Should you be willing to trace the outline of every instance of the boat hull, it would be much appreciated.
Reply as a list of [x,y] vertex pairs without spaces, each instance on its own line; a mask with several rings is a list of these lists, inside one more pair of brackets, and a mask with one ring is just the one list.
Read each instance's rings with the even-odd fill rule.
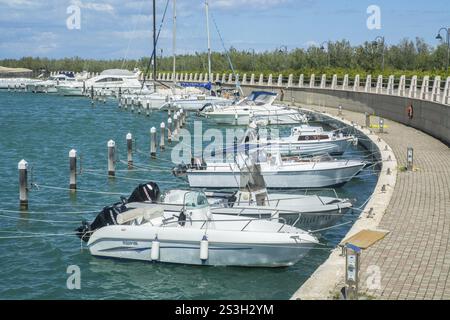
[[[283,189],[298,188],[323,188],[343,185],[349,181],[355,176],[364,168],[364,164],[331,169],[317,169],[297,171],[286,170],[284,171],[262,171],[261,173],[265,181],[267,188]],[[188,170],[187,174],[190,187],[209,188],[239,188],[240,172],[233,172],[230,168],[228,171],[200,170]]]
[[[350,146],[352,142],[352,138],[347,138],[345,139],[339,139],[333,141],[329,140],[325,141],[305,142],[280,142],[278,141],[272,142],[271,146],[267,146],[272,150],[279,153],[283,156],[309,156],[321,154],[329,154],[335,156],[344,154],[345,152]],[[253,145],[250,147],[257,147],[257,145]]]
[[200,258],[200,241],[205,233],[203,229],[163,228],[147,227],[137,231],[131,227],[119,226],[109,226],[96,231],[88,244],[90,252],[94,256],[143,261],[152,261],[151,252],[153,239],[158,235],[159,247],[159,255],[157,262],[194,265],[254,267],[284,267],[293,265],[297,262],[313,247],[315,243],[306,242],[298,243],[289,236],[293,234],[278,234],[277,240],[273,243],[261,241],[255,244],[254,239],[262,240],[259,236],[253,237],[252,232],[239,232],[246,238],[241,242],[234,242],[226,232],[217,231],[218,235],[212,230],[208,231],[209,246],[208,251],[208,257],[205,261]]

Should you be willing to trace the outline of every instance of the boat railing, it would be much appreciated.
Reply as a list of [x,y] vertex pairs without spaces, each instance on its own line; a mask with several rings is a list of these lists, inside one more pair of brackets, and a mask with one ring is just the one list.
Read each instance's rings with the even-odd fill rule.
[[259,221],[271,221],[275,220],[282,225],[276,232],[278,233],[287,225],[287,221],[284,218],[280,217],[275,217],[271,216],[270,218],[260,218],[238,219],[231,219],[223,220],[209,219],[205,219],[197,220],[191,219],[184,221],[178,221],[180,220],[172,221],[165,221],[165,223],[161,226],[163,227],[167,227],[170,225],[184,223],[188,222],[191,223],[197,223],[195,222],[201,223],[202,221],[202,227],[201,225],[200,229],[204,229],[207,224],[210,223],[233,222],[247,222],[243,228],[239,231],[245,231],[252,222]]

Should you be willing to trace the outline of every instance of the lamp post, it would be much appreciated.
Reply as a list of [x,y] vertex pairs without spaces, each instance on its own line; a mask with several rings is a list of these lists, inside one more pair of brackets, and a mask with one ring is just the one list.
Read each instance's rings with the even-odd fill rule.
[[329,68],[330,64],[330,54],[329,50],[330,44],[329,46],[329,41],[325,41],[321,43],[320,48],[321,51],[325,51],[325,46],[324,46],[326,43],[327,47],[327,65]]
[[373,44],[378,46],[380,43],[382,47],[382,63],[381,68],[382,66],[382,71],[384,71],[385,65],[385,37],[383,36],[378,36],[374,39]]
[[448,28],[442,27],[438,32],[436,39],[442,41],[443,39],[442,35],[441,37],[441,32],[444,31],[446,32],[447,53],[446,68],[446,72],[448,72],[450,57],[450,28]]

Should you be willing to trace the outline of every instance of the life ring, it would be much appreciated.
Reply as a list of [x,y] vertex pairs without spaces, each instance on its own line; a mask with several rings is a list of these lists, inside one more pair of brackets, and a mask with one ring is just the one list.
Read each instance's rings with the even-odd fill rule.
[[413,106],[411,103],[407,108],[407,115],[410,120],[412,120],[414,115],[414,111]]

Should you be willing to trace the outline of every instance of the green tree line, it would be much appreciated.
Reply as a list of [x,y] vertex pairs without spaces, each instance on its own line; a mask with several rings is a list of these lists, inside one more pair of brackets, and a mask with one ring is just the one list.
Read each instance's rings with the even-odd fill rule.
[[[416,37],[415,41],[405,39],[394,45],[384,46],[381,41],[375,42],[366,42],[357,46],[353,46],[346,40],[325,43],[321,46],[311,46],[305,49],[299,48],[288,50],[284,48],[269,51],[259,52],[252,50],[237,50],[231,47],[229,54],[235,70],[239,73],[278,73],[299,75],[300,74],[322,73],[343,75],[348,74],[352,75],[359,74],[363,76],[367,74],[400,75],[439,75],[443,77],[450,75],[450,70],[444,70],[447,57],[447,46],[442,44],[435,47],[428,44],[422,39]],[[149,64],[149,57],[133,60],[105,60],[83,59],[79,57],[58,59],[52,59],[36,57],[24,57],[20,59],[6,59],[0,60],[0,65],[7,67],[23,67],[37,71],[41,70],[54,71],[60,70],[100,72],[106,69],[118,68],[146,70]],[[195,52],[197,53],[177,56],[177,72],[207,72],[208,64],[206,52]],[[231,72],[227,54],[222,52],[212,52],[212,64],[213,72]],[[171,72],[173,58],[169,56],[157,56],[158,72]]]

